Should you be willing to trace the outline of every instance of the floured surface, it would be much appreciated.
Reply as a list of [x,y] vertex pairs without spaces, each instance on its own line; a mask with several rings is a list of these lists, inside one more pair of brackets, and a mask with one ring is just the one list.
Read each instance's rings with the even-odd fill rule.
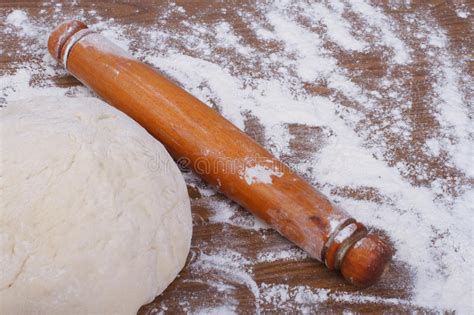
[[[415,309],[472,313],[472,225],[474,197],[472,190],[472,62],[468,58],[474,48],[468,34],[472,31],[472,4],[460,0],[450,4],[395,2],[386,5],[357,1],[349,3],[334,1],[309,4],[303,1],[253,1],[240,4],[199,1],[149,5],[146,1],[130,5],[93,5],[91,1],[69,6],[47,2],[31,2],[27,9],[2,7],[0,15],[2,59],[0,85],[2,102],[37,95],[90,95],[89,91],[72,78],[46,54],[46,40],[52,26],[66,19],[78,17],[142,60],[154,65],[202,100],[215,108],[301,174],[359,220],[376,230],[384,230],[397,250],[392,267],[380,283],[366,290],[356,291],[260,222],[206,186],[191,174],[187,174],[188,188],[192,197],[195,226],[192,254],[183,275],[153,303],[141,309],[145,313],[182,310],[203,314],[287,310],[303,312],[326,311],[397,311]],[[259,179],[250,173],[249,180]]]

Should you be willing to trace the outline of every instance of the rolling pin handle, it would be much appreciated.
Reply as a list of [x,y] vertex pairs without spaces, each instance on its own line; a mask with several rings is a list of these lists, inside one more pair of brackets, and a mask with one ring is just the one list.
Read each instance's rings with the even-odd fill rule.
[[392,250],[390,246],[378,236],[374,234],[369,234],[350,246],[341,263],[340,270],[345,280],[354,285],[360,287],[366,287],[376,283],[388,268],[392,255]]
[[321,254],[321,261],[324,262],[329,270],[339,270],[347,282],[359,287],[366,287],[376,282],[382,275],[387,268],[392,256],[392,251],[390,246],[376,235],[370,234],[365,226],[352,218],[348,218],[337,226],[330,235],[323,248]]
[[66,42],[71,39],[71,36],[84,29],[88,29],[87,25],[80,21],[76,20],[69,20],[57,26],[50,36],[48,40],[48,50],[55,59],[61,63],[63,63],[62,57],[64,50]]

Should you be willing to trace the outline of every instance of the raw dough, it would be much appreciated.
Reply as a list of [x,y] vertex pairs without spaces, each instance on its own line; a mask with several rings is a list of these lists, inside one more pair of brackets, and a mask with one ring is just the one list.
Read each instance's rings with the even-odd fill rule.
[[170,284],[184,265],[190,246],[192,224],[189,199],[183,177],[164,147],[129,117],[96,98],[45,97],[12,102],[0,110],[0,297],[0,314],[92,314],[135,314],[140,306],[151,301]]

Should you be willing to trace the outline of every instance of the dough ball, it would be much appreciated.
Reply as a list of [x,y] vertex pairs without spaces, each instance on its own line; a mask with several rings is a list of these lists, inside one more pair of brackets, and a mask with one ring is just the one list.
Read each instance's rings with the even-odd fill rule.
[[0,110],[0,265],[0,314],[135,314],[142,305],[151,301],[170,284],[184,265],[190,247],[192,224],[189,199],[183,177],[164,147],[135,122],[124,114],[96,98],[45,97],[12,102]]

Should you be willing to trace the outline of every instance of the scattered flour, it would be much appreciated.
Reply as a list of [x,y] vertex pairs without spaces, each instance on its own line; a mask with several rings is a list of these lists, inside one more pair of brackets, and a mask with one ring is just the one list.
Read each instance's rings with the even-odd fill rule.
[[21,31],[23,35],[31,37],[36,35],[36,33],[35,29],[31,24],[29,20],[28,16],[25,11],[19,10],[14,10],[7,16],[6,21],[8,24],[16,28],[21,30]]
[[453,1],[454,9],[455,12],[458,17],[465,19],[469,18],[471,14],[472,10],[473,9],[468,7],[470,6],[465,3],[462,3],[465,1]]
[[261,220],[247,212],[238,211],[239,206],[237,204],[233,203],[228,200],[215,200],[211,199],[205,201],[205,205],[211,208],[212,213],[209,219],[211,223],[219,223],[230,224],[245,229],[252,230],[256,230],[256,231],[270,228],[271,227]]
[[409,63],[412,59],[410,55],[411,50],[396,34],[397,30],[392,21],[379,9],[371,5],[365,1],[358,0],[350,2],[351,9],[356,13],[360,14],[361,18],[369,25],[373,27],[380,35],[380,43],[391,48],[393,52],[393,61],[397,64],[404,64]]
[[243,257],[240,253],[230,250],[224,250],[219,252],[210,254],[201,253],[197,260],[193,266],[195,268],[206,270],[211,270],[220,273],[225,274],[227,280],[231,280],[239,284],[245,285],[252,293],[256,301],[256,311],[259,312],[258,301],[260,297],[260,291],[257,284],[252,276],[252,262]]
[[195,315],[229,315],[238,314],[236,311],[236,307],[234,307],[227,305],[216,306],[218,307],[207,308],[201,309],[194,313],[191,314]]
[[[279,311],[296,311],[305,314],[313,314],[314,310],[328,302],[360,304],[369,303],[373,303],[389,305],[396,305],[411,306],[412,302],[400,299],[383,298],[375,296],[366,295],[355,293],[341,293],[333,292],[328,289],[314,289],[304,286],[297,286],[293,287],[283,284],[270,284],[262,283],[260,286],[261,293],[259,302],[269,304]],[[296,307],[292,302],[296,301]]]
[[298,248],[291,248],[293,249],[266,252],[258,253],[256,261],[259,263],[267,262],[282,261],[301,260],[311,258],[308,254],[302,250]]
[[[311,313],[323,302],[355,304],[369,303],[421,307],[441,312],[453,310],[461,314],[472,314],[472,237],[474,194],[472,187],[473,168],[472,79],[467,73],[468,59],[452,46],[445,30],[428,11],[405,13],[402,19],[367,1],[332,1],[312,2],[279,0],[270,2],[256,1],[253,7],[241,6],[235,12],[257,41],[257,45],[224,20],[208,20],[186,15],[186,6],[170,5],[156,13],[156,26],[127,25],[98,15],[98,9],[84,10],[72,3],[71,15],[64,15],[60,2],[50,11],[50,2],[44,2],[44,8],[33,20],[27,10],[0,9],[1,35],[5,42],[15,39],[19,47],[1,46],[1,53],[14,61],[7,69],[0,70],[0,105],[28,96],[53,95],[91,96],[91,92],[83,86],[61,87],[57,79],[65,76],[65,72],[49,55],[46,49],[47,36],[56,22],[71,18],[85,20],[91,26],[137,57],[157,67],[206,103],[211,104],[238,127],[244,130],[248,113],[254,116],[262,126],[264,145],[277,156],[283,158],[297,154],[292,145],[299,135],[292,132],[291,126],[297,125],[320,130],[321,138],[304,158],[288,161],[289,165],[304,176],[359,220],[386,232],[397,248],[395,263],[407,264],[413,276],[413,295],[407,299],[389,298],[301,286],[290,286],[285,283],[258,283],[254,278],[254,265],[277,261],[298,261],[308,258],[305,253],[297,249],[262,252],[253,260],[230,248],[200,254],[189,268],[209,271],[220,275],[222,281],[213,285],[230,296],[234,290],[232,283],[246,286],[254,298],[257,312],[268,304],[270,309]],[[263,231],[269,227],[228,201],[216,198],[215,192],[192,176],[186,176],[188,184],[197,187],[204,198],[198,202],[210,209],[209,223],[222,223],[249,230]],[[357,62],[360,54],[379,56],[385,67],[375,79],[347,65],[336,51],[343,51]],[[183,310],[199,314],[231,314],[239,312],[234,302],[209,308],[190,309],[190,304],[183,300]],[[428,92],[420,95],[414,82],[414,63],[419,63],[427,75]],[[246,177],[250,181],[271,182],[272,175],[255,168]],[[412,115],[420,112],[432,121],[430,130],[421,130],[422,139],[414,138],[424,120]],[[470,17],[469,6],[455,3],[455,12],[462,20]],[[368,197],[347,196],[341,190],[371,192]],[[321,94],[308,91],[307,84],[320,88]],[[181,21],[179,25],[171,24],[174,18]],[[400,149],[409,153],[400,158]]]
[[[340,10],[331,10],[326,6],[320,3],[314,3],[307,8],[303,13],[311,19],[319,20],[326,28],[327,36],[333,41],[343,48],[347,50],[363,51],[367,46],[366,42],[353,36],[351,33],[351,26],[342,16],[344,9]],[[337,7],[337,1],[335,3]]]

